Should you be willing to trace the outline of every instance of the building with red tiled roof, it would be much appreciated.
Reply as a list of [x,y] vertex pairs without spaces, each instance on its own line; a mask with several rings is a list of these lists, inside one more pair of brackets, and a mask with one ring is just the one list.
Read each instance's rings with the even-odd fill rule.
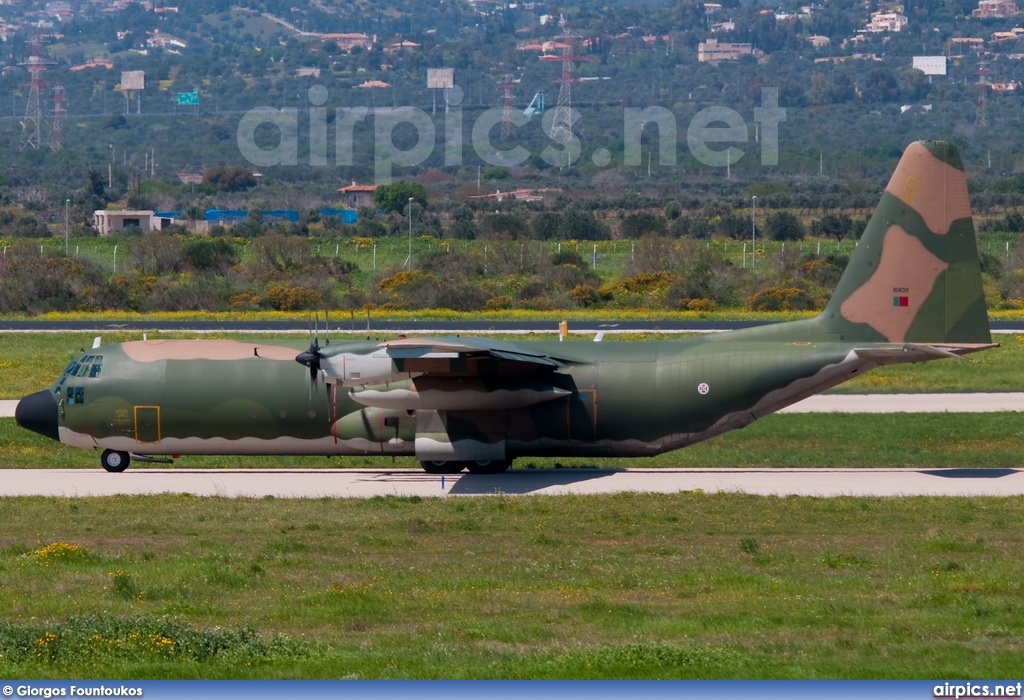
[[373,196],[377,188],[375,185],[360,185],[354,181],[349,185],[338,189],[343,204],[351,208],[355,208],[374,205]]
[[1018,7],[1013,0],[980,0],[978,4],[978,8],[972,11],[972,17],[979,18],[1003,18],[1015,16],[1019,13]]

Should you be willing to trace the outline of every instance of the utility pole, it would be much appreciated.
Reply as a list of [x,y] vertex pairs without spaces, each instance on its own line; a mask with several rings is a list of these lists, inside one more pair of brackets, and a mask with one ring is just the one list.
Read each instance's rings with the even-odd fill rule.
[[753,194],[752,199],[752,239],[751,262],[751,268],[753,269],[755,263],[756,249],[756,202],[757,196]]
[[406,267],[411,269],[412,257],[412,222],[411,217],[414,198],[410,197],[408,200],[408,254],[406,262]]

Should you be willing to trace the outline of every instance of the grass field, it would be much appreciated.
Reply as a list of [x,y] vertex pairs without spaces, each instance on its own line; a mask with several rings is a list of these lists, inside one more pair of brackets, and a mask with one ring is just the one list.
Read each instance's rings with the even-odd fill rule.
[[1020,647],[1024,634],[1024,499],[856,499],[774,498],[688,493],[669,496],[525,497],[279,501],[174,496],[85,499],[20,498],[0,500],[0,675],[10,678],[1011,678],[1020,674]]

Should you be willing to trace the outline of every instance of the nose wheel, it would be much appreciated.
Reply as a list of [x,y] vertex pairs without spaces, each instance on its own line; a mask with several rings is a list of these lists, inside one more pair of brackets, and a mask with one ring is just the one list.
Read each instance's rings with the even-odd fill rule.
[[122,451],[118,451],[107,449],[102,452],[101,459],[102,467],[109,472],[117,473],[125,471],[128,467],[131,461],[129,453]]

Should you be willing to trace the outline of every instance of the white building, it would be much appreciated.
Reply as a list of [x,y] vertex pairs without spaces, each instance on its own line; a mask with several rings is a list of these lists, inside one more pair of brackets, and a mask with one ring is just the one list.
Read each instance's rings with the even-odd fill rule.
[[165,216],[157,216],[153,210],[94,210],[93,225],[102,237],[130,226],[136,226],[142,231],[161,230],[173,224],[175,219]]
[[872,33],[891,32],[897,32],[901,31],[907,26],[908,20],[906,16],[898,13],[890,13],[876,12],[871,14],[871,20],[864,31]]

